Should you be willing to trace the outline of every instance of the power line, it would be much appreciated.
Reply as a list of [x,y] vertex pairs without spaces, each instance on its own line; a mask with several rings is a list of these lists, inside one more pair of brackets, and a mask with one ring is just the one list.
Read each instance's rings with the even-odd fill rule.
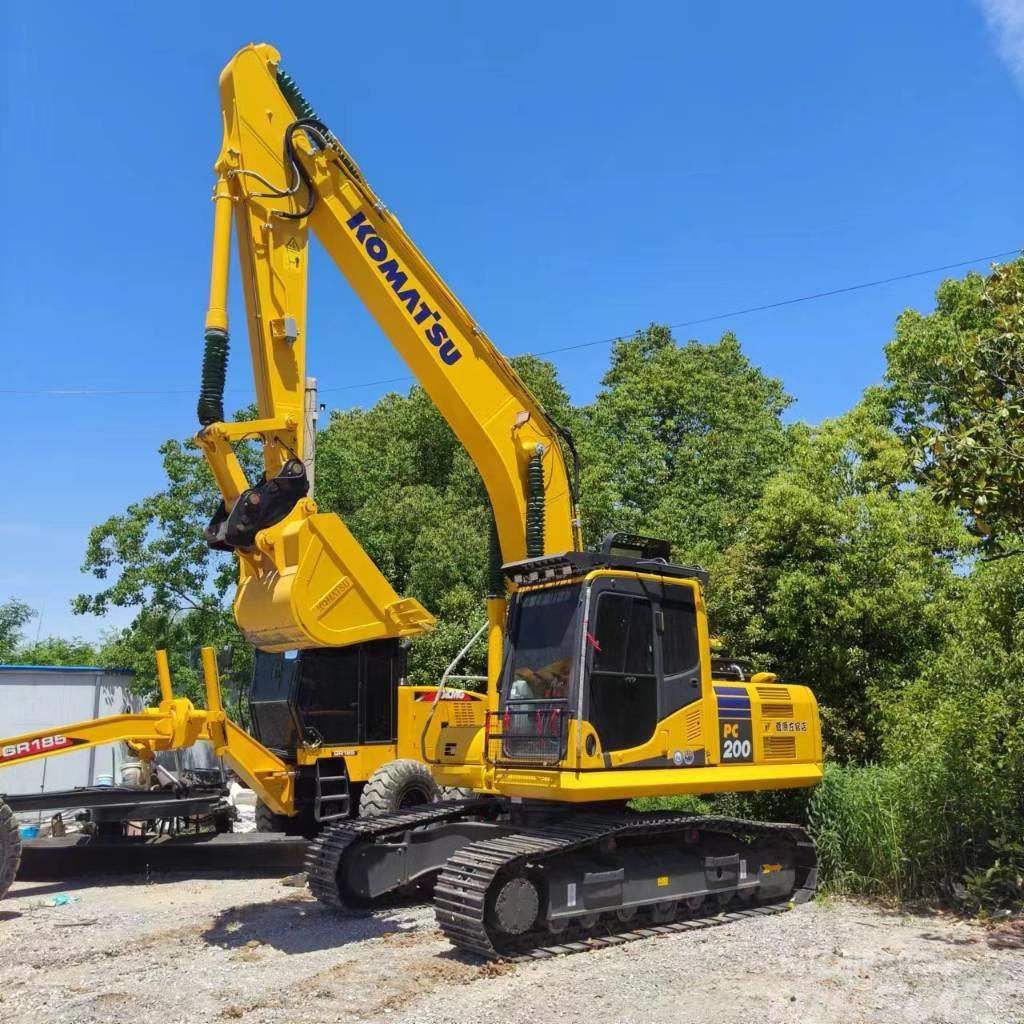
[[[870,288],[940,272],[959,268],[1008,256],[1017,256],[1022,250],[1015,249],[1004,252],[880,279],[798,297],[759,305],[667,325],[671,329],[693,326],[753,313],[760,312]],[[534,354],[550,354],[610,343],[620,339],[621,335],[615,338],[583,343],[540,351]]]
[[[689,327],[770,310],[849,293],[1012,256],[1017,257],[1022,251],[1019,247],[1006,251],[829,290],[743,308],[713,315],[669,324],[670,329]],[[81,396],[147,396],[193,394],[195,389],[152,390],[120,389],[111,390],[79,388],[21,389],[2,388],[0,394],[41,395],[56,397]],[[613,343],[634,333],[626,332],[610,337],[581,343],[538,350],[521,354],[548,355]],[[369,387],[413,381],[414,377],[406,375],[396,377],[320,389],[321,394],[353,390]],[[252,389],[233,389],[225,392],[231,394],[252,394]]]

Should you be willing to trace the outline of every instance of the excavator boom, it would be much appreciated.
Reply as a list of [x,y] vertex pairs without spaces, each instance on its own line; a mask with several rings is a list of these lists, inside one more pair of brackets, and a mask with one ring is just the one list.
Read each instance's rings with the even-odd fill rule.
[[[311,229],[454,431],[479,470],[491,502],[503,561],[580,548],[571,483],[558,431],[506,359],[495,348],[366,181],[357,165],[281,69],[278,51],[262,43],[244,48],[229,63],[219,79],[225,138],[216,165],[214,246],[199,437],[225,501],[208,535],[214,544],[236,550],[242,562],[235,614],[247,638],[265,650],[344,644],[420,633],[434,621],[415,600],[400,600],[337,517],[317,512],[307,490],[302,460],[309,233]],[[232,218],[238,240],[258,407],[256,421],[224,423],[222,396],[228,339],[227,288]],[[263,441],[265,482],[250,487],[231,446],[254,435]]]

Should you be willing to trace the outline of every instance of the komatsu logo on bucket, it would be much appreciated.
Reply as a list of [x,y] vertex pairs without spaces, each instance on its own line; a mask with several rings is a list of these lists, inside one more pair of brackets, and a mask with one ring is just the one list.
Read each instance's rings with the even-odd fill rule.
[[461,357],[461,353],[449,337],[440,312],[431,309],[421,298],[419,291],[413,287],[406,288],[408,274],[402,270],[397,260],[390,256],[387,245],[363,212],[359,211],[347,220],[346,224],[389,283],[415,323],[419,325],[428,324],[422,335],[438,350],[441,360],[449,366],[454,365]]

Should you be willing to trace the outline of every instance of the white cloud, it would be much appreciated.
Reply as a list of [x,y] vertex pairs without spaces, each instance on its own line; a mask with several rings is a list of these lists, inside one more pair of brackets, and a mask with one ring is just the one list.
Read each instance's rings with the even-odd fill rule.
[[1024,88],[1024,0],[979,0],[984,13],[987,24],[995,39],[999,54],[1011,69],[1021,87]]

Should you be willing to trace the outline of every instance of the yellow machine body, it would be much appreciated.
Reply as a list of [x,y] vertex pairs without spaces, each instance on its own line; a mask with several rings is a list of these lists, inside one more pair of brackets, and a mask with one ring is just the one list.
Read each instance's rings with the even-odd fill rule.
[[[353,783],[366,782],[379,767],[399,759],[421,760],[421,746],[425,736],[428,749],[445,748],[444,728],[450,723],[452,728],[465,729],[474,734],[483,730],[486,719],[486,694],[447,688],[438,696],[438,688],[431,686],[400,686],[397,691],[397,709],[398,733],[396,741],[345,745],[301,745],[295,749],[295,764],[312,765],[327,758],[344,758],[349,781]],[[439,711],[428,725],[436,701]]]
[[[312,893],[330,906],[366,905],[422,882],[434,882],[438,925],[455,946],[491,958],[540,948],[567,929],[595,939],[609,927],[623,931],[638,912],[659,925],[712,902],[807,900],[817,884],[812,839],[799,827],[677,815],[655,821],[622,809],[634,797],[811,786],[822,778],[822,748],[817,707],[810,691],[711,657],[700,568],[673,564],[668,542],[633,535],[609,534],[596,549],[584,550],[576,510],[578,463],[571,435],[556,425],[412,242],[346,150],[280,67],[278,51],[264,44],[244,47],[219,78],[224,138],[216,168],[213,259],[198,437],[224,499],[205,534],[212,545],[236,551],[241,569],[235,615],[245,635],[265,652],[302,648],[316,661],[324,648],[414,636],[432,625],[428,611],[396,594],[337,519],[316,511],[303,467],[308,234],[312,231],[462,443],[486,487],[496,532],[487,604],[487,691],[481,723],[453,701],[433,701],[420,727],[418,752],[438,783],[497,796],[366,819],[357,827],[317,811],[322,828],[310,847],[307,876]],[[255,422],[224,423],[223,392],[231,225],[237,232],[259,409]],[[265,478],[248,482],[231,445],[254,436],[263,444]],[[347,715],[346,676],[322,675],[324,715]],[[322,800],[322,745],[316,755],[317,807]],[[400,713],[401,730],[420,720],[408,703]],[[752,851],[766,851],[755,877],[747,877]],[[602,808],[598,815],[573,810],[584,803]]]
[[[504,687],[500,710],[491,713],[483,729],[448,722],[442,709],[439,743],[426,749],[436,779],[445,786],[475,788],[514,797],[570,802],[598,802],[645,797],[814,786],[822,778],[822,745],[817,702],[808,687],[780,684],[772,673],[755,674],[748,682],[714,676],[702,587],[697,580],[672,579],[654,573],[599,570],[583,576],[518,589],[515,600],[554,588],[580,587],[584,596],[601,581],[634,580],[647,591],[685,591],[693,607],[699,663],[693,674],[700,696],[662,718],[652,719],[649,736],[634,745],[612,749],[603,742],[601,732],[587,717],[579,692],[564,703],[543,700],[528,702],[524,728],[509,735],[509,716],[516,713]],[[580,645],[578,679],[586,680],[591,649],[586,643]]]

